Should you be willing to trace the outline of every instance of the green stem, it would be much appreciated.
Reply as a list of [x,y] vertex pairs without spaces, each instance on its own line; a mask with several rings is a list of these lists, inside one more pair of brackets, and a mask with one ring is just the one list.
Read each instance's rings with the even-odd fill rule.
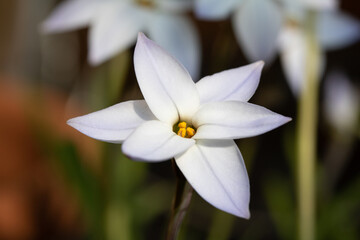
[[318,77],[320,56],[319,52],[320,50],[315,37],[315,26],[316,14],[309,11],[307,19],[306,31],[307,51],[305,85],[300,97],[299,104],[299,120],[297,132],[298,136],[298,151],[297,155],[298,159],[298,192],[299,216],[299,240],[313,240],[315,236],[315,179],[316,151],[316,133],[318,102]]
[[172,210],[168,227],[166,240],[173,240],[177,239],[180,228],[190,203],[193,191],[192,188],[176,165],[175,161],[172,159],[172,165],[177,179],[176,186],[176,190],[172,205]]

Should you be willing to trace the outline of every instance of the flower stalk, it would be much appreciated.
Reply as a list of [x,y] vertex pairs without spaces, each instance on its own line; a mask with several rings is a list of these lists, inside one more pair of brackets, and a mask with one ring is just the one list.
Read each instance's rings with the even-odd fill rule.
[[173,240],[177,239],[178,234],[183,220],[185,216],[191,201],[193,189],[190,185],[186,180],[184,176],[176,165],[175,160],[172,160],[172,166],[176,176],[176,188],[172,206],[171,214],[168,227],[166,239],[169,240]]
[[299,206],[298,210],[299,238],[301,240],[313,240],[315,237],[315,176],[316,154],[316,133],[318,102],[318,80],[320,65],[320,51],[315,34],[315,29],[316,13],[310,11],[308,14],[306,26],[307,56],[307,62],[305,79],[305,85],[300,97],[299,104],[299,112],[298,116],[299,121],[297,131],[298,140],[297,138],[298,150],[297,154],[298,162],[298,202]]

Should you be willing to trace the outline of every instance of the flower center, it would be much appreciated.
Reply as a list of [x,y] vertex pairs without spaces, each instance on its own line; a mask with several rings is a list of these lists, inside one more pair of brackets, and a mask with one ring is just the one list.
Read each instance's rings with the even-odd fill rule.
[[176,134],[184,138],[190,138],[194,136],[196,132],[196,130],[191,126],[190,126],[185,122],[181,122],[179,123],[174,125],[173,130]]
[[153,0],[135,0],[135,2],[141,6],[150,8],[154,7],[154,3]]

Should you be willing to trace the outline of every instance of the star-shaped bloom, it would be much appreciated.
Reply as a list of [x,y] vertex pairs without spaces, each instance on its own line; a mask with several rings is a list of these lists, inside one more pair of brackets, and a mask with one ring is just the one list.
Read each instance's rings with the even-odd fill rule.
[[[305,31],[306,11],[310,10],[316,12],[315,33],[315,37],[320,47],[320,51],[321,66],[325,68],[325,59],[323,51],[339,49],[357,41],[360,37],[360,23],[348,15],[342,12],[337,8],[338,4],[338,0],[228,0],[218,1],[214,0],[196,0],[196,11],[198,16],[202,18],[215,20],[225,18],[232,15],[232,23],[237,40],[247,58],[251,61],[263,59],[269,61],[273,59],[279,50],[282,65],[287,79],[291,88],[295,95],[299,95],[302,90],[305,76],[307,44]],[[318,73],[320,79],[322,71],[321,68]]]
[[66,0],[58,6],[42,25],[43,32],[48,33],[58,33],[85,27],[89,27],[89,53],[88,57],[89,61],[92,65],[96,65],[100,64],[128,48],[132,46],[135,42],[139,31],[147,32],[151,37],[155,41],[173,55],[178,58],[181,63],[185,65],[193,77],[197,77],[199,73],[200,61],[200,44],[197,32],[191,20],[183,14],[192,8],[190,0]]
[[170,55],[159,46],[140,33],[138,39],[134,55],[135,72],[140,88],[145,100],[127,101],[90,114],[70,119],[67,123],[86,135],[99,140],[115,143],[122,143],[122,151],[132,159],[153,162],[163,161],[174,158],[177,165],[193,188],[207,201],[216,207],[222,210],[244,218],[250,218],[249,207],[249,182],[244,162],[241,154],[233,139],[255,136],[271,130],[291,120],[260,106],[247,102],[254,93],[258,85],[263,62],[258,62],[205,77],[195,84],[186,69]]

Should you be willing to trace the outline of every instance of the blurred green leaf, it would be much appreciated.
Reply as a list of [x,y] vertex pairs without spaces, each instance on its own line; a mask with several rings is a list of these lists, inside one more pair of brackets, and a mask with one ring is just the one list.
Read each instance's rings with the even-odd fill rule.
[[98,181],[90,170],[84,165],[83,165],[74,145],[70,142],[56,142],[54,152],[57,160],[56,164],[61,168],[63,174],[71,186],[75,189],[78,194],[84,209],[85,219],[90,225],[90,230],[94,235],[90,237],[93,239],[103,239],[103,203],[101,187]]
[[132,209],[128,205],[118,201],[108,203],[106,208],[105,215],[106,236],[108,240],[114,240],[125,239],[129,240],[134,239],[132,231],[132,221],[133,223],[132,214]]
[[282,239],[294,239],[296,228],[295,208],[294,203],[292,197],[293,191],[292,193],[290,183],[288,180],[277,175],[273,175],[268,177],[268,181],[265,182],[264,191],[265,196],[268,207],[271,215],[273,219],[277,230]]
[[142,221],[141,216],[136,215],[136,205],[134,204],[135,194],[143,183],[147,172],[146,163],[133,161],[127,158],[121,151],[121,145],[104,143],[104,176],[106,188],[106,232],[109,240],[118,239],[135,239],[136,231],[135,226]]
[[219,210],[215,210],[213,217],[213,221],[211,225],[210,231],[207,239],[210,240],[224,240],[229,239],[231,235],[231,231],[235,221],[235,217],[229,214]]
[[359,239],[359,222],[360,204],[359,200],[360,184],[360,177],[358,177],[344,191],[335,195],[335,198],[327,203],[320,203],[319,206],[318,237],[318,239],[331,239],[338,240],[342,239],[351,240]]
[[296,173],[297,175],[296,168],[296,147],[294,146],[297,146],[295,137],[295,133],[293,129],[289,127],[286,127],[284,132],[283,141],[283,145],[285,149],[286,159],[288,162],[291,172],[291,176],[293,176],[293,179],[296,179]]
[[119,54],[110,60],[99,66],[93,69],[93,72],[90,79],[89,93],[90,93],[89,97],[90,107],[93,110],[98,110],[107,107],[116,103],[121,95],[123,88],[125,84],[128,71],[130,56],[129,50]]
[[258,138],[249,138],[245,140],[247,141],[237,140],[236,142],[242,155],[246,165],[247,170],[249,175],[251,175],[252,169],[254,162],[254,157],[258,148]]
[[136,207],[136,214],[138,219],[141,220],[141,223],[144,224],[152,219],[157,216],[164,213],[170,213],[171,206],[172,196],[175,190],[175,185],[164,181],[160,181],[155,183],[154,183],[145,187],[138,191],[134,200],[134,204]]

